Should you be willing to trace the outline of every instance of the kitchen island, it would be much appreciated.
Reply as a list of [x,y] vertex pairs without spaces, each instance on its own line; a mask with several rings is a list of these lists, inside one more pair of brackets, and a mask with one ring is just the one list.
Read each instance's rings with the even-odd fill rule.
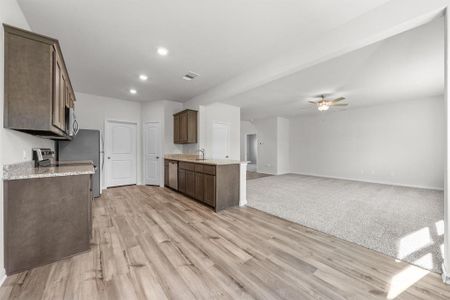
[[94,172],[93,162],[63,162],[54,164],[48,167],[34,167],[33,161],[4,166],[3,174],[4,184],[4,203],[5,267],[7,275],[9,275],[53,262],[90,249],[90,238],[92,225],[91,208],[92,195],[91,186],[91,176]]
[[219,160],[201,159],[196,155],[175,154],[165,155],[165,160],[164,164],[165,168],[165,186],[170,188],[211,207],[216,211],[219,211],[231,207],[240,205],[242,196],[241,189],[242,185],[241,176],[241,162],[236,160]]

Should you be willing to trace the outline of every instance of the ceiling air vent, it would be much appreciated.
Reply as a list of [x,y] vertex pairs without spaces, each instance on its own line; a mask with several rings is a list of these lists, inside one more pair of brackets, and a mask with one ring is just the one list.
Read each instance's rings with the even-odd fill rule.
[[192,80],[199,76],[199,74],[192,72],[188,72],[187,74],[182,77],[185,80]]

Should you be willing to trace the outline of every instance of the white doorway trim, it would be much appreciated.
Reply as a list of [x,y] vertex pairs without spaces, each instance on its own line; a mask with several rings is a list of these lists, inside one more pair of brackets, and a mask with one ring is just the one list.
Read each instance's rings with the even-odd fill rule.
[[443,14],[445,19],[445,37],[444,50],[445,54],[444,63],[444,74],[445,78],[444,83],[444,89],[445,93],[444,102],[445,107],[444,111],[445,129],[445,154],[444,185],[444,243],[442,271],[442,278],[445,283],[450,284],[450,209],[449,196],[450,178],[449,174],[450,150],[450,122],[449,118],[450,114],[450,107],[449,103],[450,91],[450,78],[449,74],[450,66],[449,67],[450,59],[450,22],[449,9],[447,5],[443,10]]
[[[163,143],[161,122],[156,122],[150,121],[144,123],[143,128],[143,144],[142,148],[143,152],[142,158],[143,166],[143,184],[145,185],[149,184],[150,185],[159,185],[160,187],[164,187],[164,159],[162,153]],[[157,140],[158,138],[159,145],[157,145],[156,155],[158,160],[159,160],[158,165],[159,170],[158,171],[158,182],[156,183],[152,182],[148,182],[147,165],[146,166],[147,160],[146,158],[147,154],[148,138],[148,134],[147,130],[150,125],[158,128],[158,135]]]
[[[245,160],[247,164],[247,171],[256,172],[257,172],[258,158],[258,135],[255,133],[249,133],[245,134]],[[248,140],[250,136],[255,136],[255,141],[256,145],[255,150],[255,161],[253,164],[252,160],[251,162],[248,156],[249,145]]]
[[114,123],[119,123],[131,125],[135,125],[135,143],[134,148],[135,174],[135,178],[134,182],[129,184],[138,184],[138,156],[137,154],[139,137],[138,134],[139,130],[138,129],[138,122],[134,121],[123,120],[113,119],[106,119],[104,125],[104,147],[103,151],[104,151],[103,155],[105,156],[104,171],[104,187],[106,188],[116,186],[110,183],[110,177],[111,167],[108,158],[110,154],[111,149],[110,148],[110,143],[111,139],[109,129],[108,131],[109,124]]
[[[249,149],[248,141],[248,137],[254,135],[256,140],[256,144],[257,144],[257,141],[258,137],[256,133],[247,133],[245,136],[245,159],[248,163],[249,160],[248,155],[248,147]],[[255,157],[256,162],[258,161],[258,157],[257,146],[256,146],[256,150]]]

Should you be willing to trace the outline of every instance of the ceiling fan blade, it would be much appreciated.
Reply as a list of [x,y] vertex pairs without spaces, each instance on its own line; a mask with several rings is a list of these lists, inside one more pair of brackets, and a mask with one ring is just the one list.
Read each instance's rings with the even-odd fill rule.
[[333,100],[330,102],[334,103],[347,99],[344,97],[340,97],[338,98]]
[[348,104],[347,103],[335,104],[332,103],[331,106],[348,106]]
[[310,101],[312,100],[308,101],[309,103],[316,104],[317,106],[318,103],[314,101]]

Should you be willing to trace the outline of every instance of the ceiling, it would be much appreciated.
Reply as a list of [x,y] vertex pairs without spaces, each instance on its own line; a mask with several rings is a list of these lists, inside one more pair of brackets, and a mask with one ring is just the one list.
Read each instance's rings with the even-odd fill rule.
[[328,112],[397,101],[418,99],[442,95],[444,91],[444,18],[440,17],[424,25],[382,41],[314,66],[225,100],[228,104],[241,106],[241,119],[249,120],[275,116],[289,116],[308,113],[321,113],[307,100],[314,100],[313,96],[328,93],[333,97],[345,96],[350,105],[346,108],[331,108]]
[[[343,24],[388,1],[384,0],[229,0],[225,1],[203,0],[94,0],[18,0],[21,7],[33,31],[59,38],[75,91],[123,99],[143,101],[164,100],[186,101],[242,73],[295,48],[308,47],[308,41]],[[197,72],[201,76],[191,82],[180,78],[189,71]],[[159,45],[169,48],[169,55],[165,57],[158,56],[155,51]],[[145,83],[139,81],[138,77],[143,72],[150,77]],[[129,95],[129,88],[134,88],[139,92],[135,95]],[[278,99],[286,101],[286,94]]]

